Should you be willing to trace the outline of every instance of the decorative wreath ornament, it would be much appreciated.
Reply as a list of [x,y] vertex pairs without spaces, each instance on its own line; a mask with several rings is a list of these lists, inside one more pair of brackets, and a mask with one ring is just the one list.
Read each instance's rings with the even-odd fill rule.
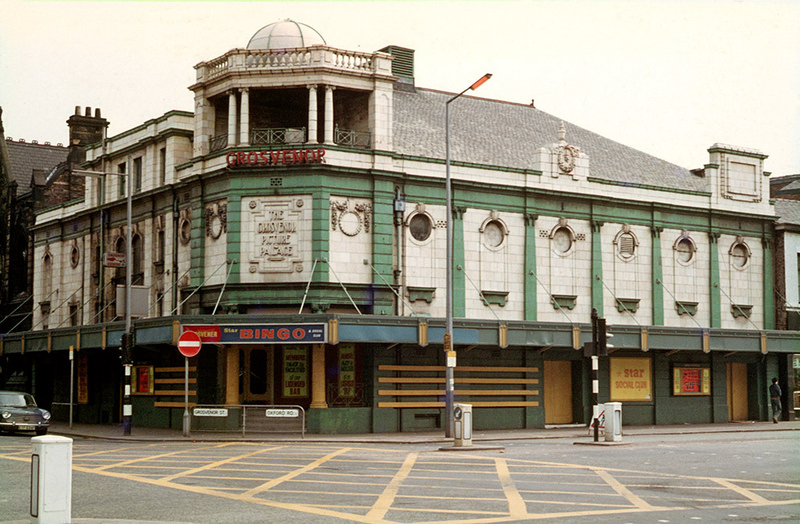
[[571,173],[576,166],[577,159],[579,156],[579,150],[577,147],[570,145],[559,146],[557,153],[558,164],[561,171],[565,173]]

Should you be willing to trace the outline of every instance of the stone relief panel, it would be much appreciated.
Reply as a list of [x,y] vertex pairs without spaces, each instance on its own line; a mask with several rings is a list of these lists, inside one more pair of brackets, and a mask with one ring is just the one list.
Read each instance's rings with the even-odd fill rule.
[[242,269],[241,282],[269,282],[290,280],[295,281],[307,279],[311,264],[311,196],[281,196],[279,197],[251,197],[242,199],[241,250]]
[[332,280],[338,277],[342,282],[359,283],[370,283],[372,279],[372,222],[373,206],[371,200],[350,198],[339,196],[331,196],[330,203],[329,267],[334,274],[328,275]]

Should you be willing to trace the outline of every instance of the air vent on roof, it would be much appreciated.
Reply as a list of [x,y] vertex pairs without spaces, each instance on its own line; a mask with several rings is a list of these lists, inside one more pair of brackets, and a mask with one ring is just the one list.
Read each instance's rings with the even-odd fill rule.
[[388,46],[380,50],[393,56],[392,67],[392,74],[398,77],[402,81],[413,84],[414,72],[414,50],[396,46]]

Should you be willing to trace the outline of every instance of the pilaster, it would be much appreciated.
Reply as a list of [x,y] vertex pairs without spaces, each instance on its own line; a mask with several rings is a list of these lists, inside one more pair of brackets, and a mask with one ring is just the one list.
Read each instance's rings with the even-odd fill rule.
[[721,301],[720,278],[719,256],[718,241],[720,233],[712,230],[709,234],[709,271],[709,298],[710,320],[710,328],[717,328],[721,327]]
[[592,295],[591,300],[592,304],[592,308],[596,308],[600,318],[604,318],[603,297],[603,280],[602,257],[602,230],[603,222],[599,221],[593,220],[591,224],[592,228],[592,247],[591,268],[592,274],[591,291]]
[[465,298],[466,280],[464,272],[465,262],[463,216],[466,210],[466,206],[458,206],[452,205],[453,215],[447,219],[453,220],[453,291],[452,295],[453,305],[453,316],[463,318],[466,314]]
[[651,251],[652,265],[651,270],[652,308],[652,325],[664,325],[664,310],[663,281],[663,269],[661,243],[660,235],[663,230],[663,227],[651,226]]
[[535,224],[538,217],[536,214],[527,214],[524,216],[525,224],[525,237],[524,290],[525,310],[524,315],[525,321],[536,321],[538,316],[537,301],[537,284],[535,274],[537,270],[536,259],[536,242],[537,234]]

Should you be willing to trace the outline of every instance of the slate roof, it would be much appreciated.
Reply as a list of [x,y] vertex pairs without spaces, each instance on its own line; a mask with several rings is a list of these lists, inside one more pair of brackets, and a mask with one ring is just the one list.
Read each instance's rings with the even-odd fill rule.
[[774,200],[775,206],[775,213],[777,217],[779,217],[776,223],[781,224],[791,224],[800,225],[800,200],[792,200],[779,198]]
[[45,176],[62,162],[66,162],[68,155],[68,148],[61,146],[6,140],[5,142],[8,153],[11,172],[10,177],[18,183],[18,195],[30,192],[34,170],[44,171]]
[[[558,130],[563,120],[527,105],[464,96],[450,106],[451,161],[524,169],[534,169],[534,154],[537,149],[558,142]],[[565,121],[566,142],[577,147],[589,156],[590,176],[617,182],[696,191],[706,191],[706,180],[694,175],[687,169],[626,146]],[[441,159],[445,159],[445,102],[456,94],[418,88],[414,91],[396,89],[394,93],[394,150],[400,154]]]

